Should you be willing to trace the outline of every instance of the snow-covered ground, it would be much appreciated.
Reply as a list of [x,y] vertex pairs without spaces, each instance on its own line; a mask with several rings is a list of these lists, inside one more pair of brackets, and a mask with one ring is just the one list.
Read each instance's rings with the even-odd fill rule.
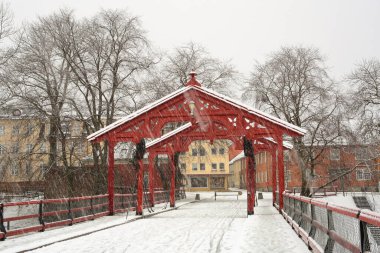
[[[305,244],[298,237],[283,218],[271,204],[271,194],[264,194],[264,199],[259,201],[259,206],[255,208],[255,215],[247,217],[245,192],[237,201],[235,197],[219,197],[214,201],[212,193],[200,193],[202,201],[192,203],[182,202],[182,206],[175,210],[158,214],[145,219],[141,219],[76,238],[59,242],[37,249],[32,252],[149,252],[278,252],[309,252]],[[73,229],[78,233],[87,233],[97,227],[108,225],[115,223],[119,224],[124,217],[117,217],[113,216],[72,226],[6,240],[0,243],[0,250],[11,252],[26,250],[39,245],[33,242],[46,240],[42,245],[55,241],[64,240],[66,234],[74,234]],[[189,194],[188,201],[193,199],[193,194]],[[30,238],[28,244],[24,245],[26,238]]]
[[351,192],[343,194],[338,192],[337,196],[331,196],[320,198],[318,198],[330,203],[333,203],[337,205],[353,208],[357,208],[354,202],[352,197],[355,196],[366,196],[370,204],[374,209],[373,211],[380,212],[380,194],[377,192],[372,193],[370,192]]

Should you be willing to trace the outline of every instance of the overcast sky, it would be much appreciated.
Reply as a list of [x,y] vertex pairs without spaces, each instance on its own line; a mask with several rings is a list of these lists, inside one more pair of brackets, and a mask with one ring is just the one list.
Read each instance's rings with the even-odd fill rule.
[[154,46],[158,47],[164,50],[169,50],[191,41],[201,44],[209,50],[213,56],[226,60],[231,60],[238,70],[248,77],[256,60],[262,62],[267,55],[283,46],[300,45],[317,47],[326,58],[331,76],[337,79],[350,72],[358,62],[365,58],[380,58],[380,0],[328,0],[280,0],[276,1],[260,0],[233,1],[217,0],[150,0],[104,0],[11,0],[10,4],[18,23],[35,20],[37,16],[47,15],[61,8],[73,8],[78,17],[91,16],[101,9],[125,9],[132,14],[140,17],[142,24]]

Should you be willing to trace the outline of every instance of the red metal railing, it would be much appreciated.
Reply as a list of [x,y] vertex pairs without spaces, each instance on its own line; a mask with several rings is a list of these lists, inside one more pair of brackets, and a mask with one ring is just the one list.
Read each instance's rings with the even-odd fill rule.
[[313,252],[364,252],[368,251],[373,252],[378,252],[378,246],[374,238],[374,234],[380,225],[380,214],[367,210],[362,210],[355,208],[347,208],[323,201],[295,195],[290,193],[284,192],[284,208],[281,212],[287,221]]
[[[31,232],[42,231],[46,229],[60,226],[71,225],[80,222],[95,219],[110,214],[108,203],[108,194],[102,195],[88,196],[54,199],[35,200],[18,202],[0,203],[0,240],[4,240],[7,237]],[[128,211],[135,210],[136,198],[136,194],[115,194],[115,199],[114,203],[115,209],[115,213],[119,213]],[[155,196],[155,204],[157,204],[169,201],[169,191],[158,190],[154,192]],[[178,198],[182,200],[181,193],[182,190],[177,189]],[[146,201],[144,207],[148,206],[148,201]],[[145,192],[147,198],[150,192]]]
[[[28,201],[4,203],[0,204],[0,239],[5,239],[5,236],[11,236],[38,231],[43,231],[46,229],[59,226],[69,225],[88,220],[92,220],[109,214],[108,210],[104,210],[108,205],[108,194],[103,195],[89,196],[56,199],[34,200]],[[20,210],[24,210],[27,212],[20,215]],[[11,228],[12,223],[18,224]],[[34,213],[28,213],[31,209]],[[7,229],[4,227],[6,223]]]

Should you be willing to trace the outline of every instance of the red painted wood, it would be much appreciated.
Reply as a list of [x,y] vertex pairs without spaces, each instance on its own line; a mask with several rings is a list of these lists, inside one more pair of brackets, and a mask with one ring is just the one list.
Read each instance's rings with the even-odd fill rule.
[[250,215],[254,214],[255,194],[255,188],[256,180],[255,171],[254,162],[253,158],[249,157],[246,160],[246,164],[247,192],[247,211],[248,215]]
[[277,179],[276,174],[277,168],[276,151],[277,150],[271,150],[271,154],[272,172],[272,190],[273,206],[275,202],[276,204],[276,199],[277,183]]
[[114,151],[115,143],[111,141],[107,144],[109,144],[108,149],[108,191],[109,211],[110,215],[113,215],[114,213]]
[[175,169],[174,156],[175,155],[171,154],[169,156],[170,167],[171,169],[171,184],[170,195],[170,207],[175,207]]
[[283,147],[283,139],[282,135],[278,135],[276,138],[277,146],[278,169],[279,183],[279,209],[282,210],[283,208],[283,195],[285,188],[284,162]]
[[148,157],[149,162],[148,167],[149,165],[149,200],[152,208],[153,207],[154,207],[155,200],[154,185],[155,187],[154,176],[154,163],[155,155],[153,152],[149,154],[149,159]]
[[142,159],[138,161],[139,166],[138,177],[137,197],[137,204],[136,211],[136,215],[142,215],[143,213],[143,178],[144,170],[143,159]]

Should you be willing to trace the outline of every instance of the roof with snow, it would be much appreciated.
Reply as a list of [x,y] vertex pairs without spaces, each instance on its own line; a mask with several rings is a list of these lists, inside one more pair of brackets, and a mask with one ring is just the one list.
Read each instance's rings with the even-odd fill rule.
[[157,138],[153,140],[146,144],[146,149],[148,149],[153,146],[175,135],[191,127],[193,123],[189,122],[177,128],[176,129],[165,134],[159,138]]
[[192,77],[187,86],[181,88],[162,98],[151,103],[129,115],[118,120],[111,124],[88,136],[87,138],[89,141],[93,141],[97,138],[136,118],[169,101],[191,90],[195,90],[208,96],[213,97],[230,105],[237,109],[245,112],[252,115],[275,124],[284,128],[299,135],[303,135],[307,132],[305,130],[299,127],[266,113],[252,107],[247,106],[240,102],[230,98],[215,91],[203,87],[195,80],[194,76],[195,74],[193,72]]
[[[230,160],[229,164],[231,164],[245,157],[244,152],[245,151],[242,151],[232,159]],[[286,141],[283,142],[283,147],[287,149],[292,149],[293,147],[294,146],[290,143]],[[274,141],[273,138],[271,138],[265,137],[267,138],[263,138],[275,144],[276,144],[278,143]]]

